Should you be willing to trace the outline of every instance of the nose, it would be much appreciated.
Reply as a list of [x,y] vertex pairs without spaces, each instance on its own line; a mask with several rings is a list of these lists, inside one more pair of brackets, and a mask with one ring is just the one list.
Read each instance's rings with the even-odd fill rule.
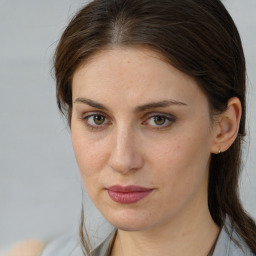
[[119,172],[123,174],[126,174],[139,169],[142,168],[143,164],[143,157],[139,149],[139,142],[138,137],[135,132],[131,129],[120,129],[113,135],[112,140],[112,148],[109,160],[109,165],[114,171]]

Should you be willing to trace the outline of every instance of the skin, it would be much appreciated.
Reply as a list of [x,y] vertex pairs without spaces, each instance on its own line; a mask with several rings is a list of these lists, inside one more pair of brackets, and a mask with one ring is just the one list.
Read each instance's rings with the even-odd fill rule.
[[39,256],[42,251],[44,246],[43,243],[37,240],[28,240],[21,242],[17,243],[11,247],[8,251],[9,252],[4,253],[3,255],[0,253],[1,256],[15,256],[20,255],[20,256],[24,255],[29,256]]
[[[95,54],[92,58],[77,69],[74,75],[72,84],[73,104],[71,124],[72,142],[84,185],[92,201],[109,222],[119,229],[111,255],[181,255],[207,255],[215,241],[219,231],[212,219],[208,209],[207,194],[209,164],[211,153],[217,153],[221,146],[224,151],[231,143],[231,135],[227,137],[228,132],[235,134],[237,128],[230,128],[230,124],[239,123],[239,103],[231,104],[228,114],[235,116],[234,120],[228,116],[222,116],[219,122],[213,122],[210,117],[207,99],[197,84],[194,79],[181,72],[163,60],[159,54],[148,49],[138,48],[114,48],[101,51]],[[106,188],[117,184],[122,186],[135,185],[153,189],[149,195],[136,203],[123,205],[115,202],[109,197]],[[162,101],[172,102],[167,106],[155,106],[149,109],[141,106]],[[94,115],[98,115],[99,123],[95,123]],[[104,105],[105,109],[95,103]],[[158,122],[153,120],[157,116]]]

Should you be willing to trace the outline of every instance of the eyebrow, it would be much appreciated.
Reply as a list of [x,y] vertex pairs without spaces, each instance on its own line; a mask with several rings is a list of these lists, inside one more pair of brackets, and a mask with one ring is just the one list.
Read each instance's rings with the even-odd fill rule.
[[104,106],[104,105],[92,100],[84,98],[78,98],[73,102],[76,103],[81,103],[89,105],[89,106],[97,108],[103,110],[108,110],[106,106]]
[[148,110],[154,108],[166,107],[174,105],[183,106],[187,106],[187,104],[185,104],[185,103],[173,100],[164,100],[164,101],[148,103],[149,104],[142,105],[135,108],[135,112],[142,112],[146,110]]
[[[164,100],[162,101],[149,103],[139,106],[138,105],[135,109],[135,112],[142,112],[150,109],[157,108],[166,107],[174,105],[179,106],[187,106],[187,104],[179,101],[173,100]],[[104,105],[93,100],[85,98],[81,98],[79,97],[73,102],[76,103],[81,103],[103,110],[108,111],[108,108]]]

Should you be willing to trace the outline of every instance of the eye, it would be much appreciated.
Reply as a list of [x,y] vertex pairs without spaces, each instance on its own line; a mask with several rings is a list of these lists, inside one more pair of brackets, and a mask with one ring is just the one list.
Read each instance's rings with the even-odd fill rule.
[[171,115],[157,114],[156,115],[152,115],[146,119],[146,121],[142,124],[146,124],[154,127],[159,129],[160,128],[164,128],[168,127],[175,121],[175,117]]
[[106,119],[106,117],[98,114],[96,114],[89,116],[87,119],[89,124],[92,125],[96,125],[98,126],[104,124],[104,123]]
[[81,119],[85,121],[86,126],[87,126],[92,129],[98,129],[102,128],[110,122],[106,116],[102,114],[98,113],[88,113],[88,114],[82,117]]
[[160,116],[155,116],[154,118],[153,116],[154,122],[155,124],[159,126],[164,125],[166,121],[166,117]]

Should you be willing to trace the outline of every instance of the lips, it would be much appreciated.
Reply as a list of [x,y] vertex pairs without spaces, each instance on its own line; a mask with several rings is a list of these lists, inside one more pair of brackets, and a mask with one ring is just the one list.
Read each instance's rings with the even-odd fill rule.
[[141,200],[149,195],[153,190],[152,188],[146,188],[138,186],[130,185],[131,186],[126,186],[124,187],[119,185],[115,185],[115,186],[108,187],[107,190],[108,194],[112,200],[118,203],[123,204],[130,204],[135,203]]

